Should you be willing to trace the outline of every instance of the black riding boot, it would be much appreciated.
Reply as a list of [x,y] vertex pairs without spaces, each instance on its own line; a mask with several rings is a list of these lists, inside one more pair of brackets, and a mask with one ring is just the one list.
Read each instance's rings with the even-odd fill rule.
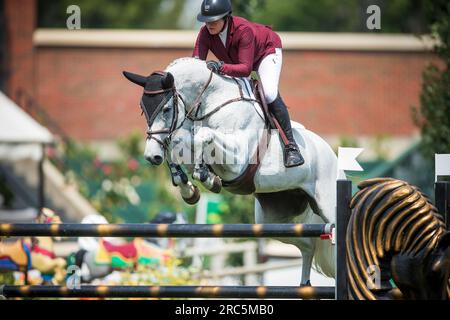
[[305,162],[296,143],[293,136],[290,120],[289,114],[286,105],[279,94],[274,102],[268,104],[269,109],[273,114],[279,123],[287,138],[289,143],[284,150],[284,165],[288,168],[302,165]]

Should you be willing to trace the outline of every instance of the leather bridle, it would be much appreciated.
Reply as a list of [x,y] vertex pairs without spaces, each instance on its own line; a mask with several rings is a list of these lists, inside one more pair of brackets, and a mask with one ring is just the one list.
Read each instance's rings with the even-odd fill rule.
[[[151,115],[148,115],[142,98],[141,97],[140,106],[143,113],[145,113],[149,126],[150,126],[166,104],[173,98],[173,113],[170,127],[152,131],[153,130],[148,129],[147,134],[148,139],[152,139],[162,146],[165,151],[168,149],[171,140],[172,134],[182,126],[184,122],[184,119],[178,127],[177,125],[179,113],[178,106],[178,98],[180,98],[184,104],[183,100],[176,89],[175,84],[170,88],[155,90],[144,90],[143,95],[155,95],[166,94],[166,95],[156,108]],[[169,134],[162,140],[153,136],[159,134],[165,134],[163,133]],[[167,74],[161,71],[157,71],[151,74],[164,76]]]
[[[144,90],[144,95],[152,95],[167,94],[152,113],[152,115],[148,115],[144,104],[141,97],[140,106],[143,113],[145,113],[149,126],[153,123],[154,120],[159,113],[168,102],[173,98],[173,114],[170,127],[153,131],[149,129],[147,132],[148,139],[152,139],[162,146],[165,152],[167,152],[173,133],[181,127],[187,119],[194,121],[201,121],[211,116],[225,106],[232,103],[240,101],[259,102],[255,99],[253,99],[244,97],[242,88],[239,82],[235,78],[231,78],[237,83],[239,89],[240,97],[228,100],[215,108],[210,112],[197,118],[198,111],[201,104],[201,98],[209,86],[212,80],[213,72],[211,71],[209,78],[195,99],[190,107],[186,109],[186,115],[178,126],[178,118],[179,114],[178,105],[179,104],[178,99],[180,99],[186,108],[186,104],[184,100],[177,90],[174,83],[171,88],[152,90]],[[163,133],[169,134],[162,140],[153,136],[157,134],[165,134]],[[152,75],[157,75],[166,76],[167,72],[157,71],[152,73]]]

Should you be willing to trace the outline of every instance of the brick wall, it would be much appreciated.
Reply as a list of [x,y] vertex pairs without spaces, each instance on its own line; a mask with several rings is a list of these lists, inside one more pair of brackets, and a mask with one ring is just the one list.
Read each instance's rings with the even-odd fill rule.
[[[301,122],[316,133],[328,135],[369,135],[388,134],[394,136],[412,135],[416,130],[411,119],[410,106],[418,105],[421,86],[421,74],[424,66],[433,58],[432,54],[416,52],[382,52],[286,50],[280,90],[289,107],[293,119]],[[145,123],[138,106],[141,90],[123,78],[121,71],[125,70],[145,74],[164,67],[176,58],[189,55],[191,51],[187,49],[91,48],[69,48],[41,47],[37,49],[36,69],[38,82],[37,95],[39,101],[67,132],[80,139],[113,139],[128,133],[134,129],[145,131]]]
[[5,61],[7,66],[2,71],[6,73],[5,77],[7,85],[6,90],[9,96],[16,101],[16,96],[18,88],[23,88],[33,95],[35,87],[34,84],[34,54],[33,35],[35,28],[37,12],[35,0],[4,0],[4,7],[6,34],[6,43],[7,49]]
[[401,135],[409,135],[416,131],[411,118],[411,106],[418,106],[422,80],[422,72],[425,65],[433,60],[437,61],[432,55],[424,53],[386,52],[361,52],[313,51],[309,52],[289,51],[284,54],[284,70],[282,76],[282,82],[281,91],[291,109],[292,117],[314,130],[322,134],[359,135],[376,135],[380,134]]

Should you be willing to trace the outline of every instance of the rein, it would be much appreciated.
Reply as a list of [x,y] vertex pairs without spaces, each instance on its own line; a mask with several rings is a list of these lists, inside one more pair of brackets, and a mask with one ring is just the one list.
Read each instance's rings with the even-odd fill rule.
[[[144,94],[155,95],[169,93],[159,104],[150,117],[146,114],[147,119],[150,125],[168,101],[173,97],[173,106],[174,110],[170,127],[154,131],[148,130],[147,133],[149,139],[153,139],[163,147],[165,154],[169,149],[172,135],[177,130],[182,127],[187,118],[192,121],[200,121],[208,118],[226,106],[233,103],[241,101],[253,102],[260,103],[255,99],[245,97],[241,85],[236,78],[232,78],[237,85],[239,90],[239,97],[231,99],[221,104],[205,114],[201,116],[196,116],[201,106],[201,100],[203,95],[206,91],[211,83],[213,76],[212,70],[210,76],[195,99],[190,107],[186,109],[186,103],[178,92],[174,83],[171,88],[155,90],[144,90]],[[270,134],[268,138],[264,138],[258,143],[257,148],[252,157],[254,163],[249,164],[242,174],[236,178],[230,181],[222,181],[223,185],[229,189],[239,194],[250,194],[254,192],[255,188],[253,181],[256,172],[259,166],[260,160],[264,155],[270,140]],[[184,105],[186,113],[180,125],[178,125],[178,99],[180,99]],[[160,140],[152,135],[168,133],[164,140]],[[147,112],[141,98],[141,107],[143,112]],[[152,73],[164,76],[167,74],[159,71]],[[175,165],[174,165],[175,170],[182,170]],[[208,166],[212,173],[214,171],[211,166]],[[173,165],[167,161],[170,169]],[[171,169],[172,180],[174,175]]]
[[[182,126],[185,120],[185,118],[178,127],[177,125],[179,112],[178,107],[178,99],[179,97],[184,104],[186,104],[176,89],[175,84],[171,88],[155,90],[144,90],[144,95],[153,95],[164,94],[170,92],[166,97],[162,100],[154,111],[152,115],[148,115],[142,99],[141,98],[140,104],[143,114],[145,112],[148,123],[152,123],[156,117],[162,109],[168,102],[172,97],[173,101],[173,114],[171,122],[170,128],[166,128],[158,130],[147,130],[147,137],[154,140],[162,146],[164,150],[168,149],[171,139],[172,134]],[[167,132],[168,136],[163,140],[161,140],[153,136],[156,134],[162,134]],[[158,71],[153,73],[163,76],[166,75],[162,72]]]
[[211,111],[202,116],[198,117],[192,115],[197,114],[199,109],[201,105],[200,101],[202,96],[207,89],[211,82],[213,74],[212,70],[210,76],[198,97],[195,100],[191,108],[186,115],[187,118],[193,121],[200,121],[210,117],[221,109],[229,104],[236,102],[242,101],[253,102],[258,102],[256,99],[246,98],[243,93],[242,87],[236,78],[232,78],[236,83],[238,87],[239,91],[239,97],[231,99],[221,104],[215,108]]
[[[213,76],[212,70],[208,79],[195,99],[192,104],[187,110],[186,114],[182,122],[178,126],[178,117],[179,113],[178,106],[178,100],[179,98],[186,107],[186,104],[184,100],[177,90],[174,84],[171,88],[155,90],[144,90],[144,95],[156,95],[169,93],[159,104],[152,115],[148,115],[144,106],[143,100],[141,98],[140,105],[143,113],[145,113],[148,123],[152,123],[153,121],[172,97],[173,99],[173,105],[174,111],[170,127],[158,130],[148,130],[147,135],[149,139],[153,139],[163,147],[166,152],[169,147],[172,135],[175,131],[182,127],[187,118],[192,121],[201,121],[210,117],[224,107],[230,104],[241,101],[254,102],[258,102],[258,100],[244,97],[242,86],[235,78],[232,78],[238,86],[239,92],[239,97],[234,98],[227,101],[214,108],[213,110],[199,117],[196,116],[200,108],[202,97],[211,83]],[[169,135],[163,140],[157,139],[154,135],[159,134],[163,134],[165,133]],[[165,72],[157,71],[152,74],[156,74],[164,76]]]

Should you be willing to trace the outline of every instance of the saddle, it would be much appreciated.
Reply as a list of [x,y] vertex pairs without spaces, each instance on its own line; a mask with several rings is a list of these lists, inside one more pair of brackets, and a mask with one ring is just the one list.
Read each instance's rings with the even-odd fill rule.
[[262,107],[263,112],[266,124],[270,130],[277,129],[281,139],[281,141],[285,146],[289,145],[289,141],[286,135],[278,121],[275,117],[270,111],[268,107],[267,101],[265,99],[264,89],[262,83],[257,78],[253,78],[250,80],[253,90],[253,92],[257,100]]
[[[222,185],[230,192],[237,194],[244,195],[252,194],[255,190],[254,177],[259,166],[260,162],[263,158],[270,142],[271,134],[264,135],[259,142],[258,147],[253,157],[253,161],[249,164],[244,172],[238,178],[228,181],[222,181]],[[263,86],[259,79],[251,77],[250,81],[251,89],[256,100],[261,107],[263,114],[266,128],[269,132],[273,129],[277,129],[284,144],[288,143],[286,137],[277,120],[269,110],[265,97]],[[213,171],[211,167],[209,166],[210,170]]]
[[264,91],[262,84],[259,79],[251,77],[250,82],[251,88],[255,98],[262,108],[263,113],[266,125],[269,129],[275,129],[277,128],[275,124],[276,119],[275,118],[271,112],[269,111],[267,101],[266,103]]

